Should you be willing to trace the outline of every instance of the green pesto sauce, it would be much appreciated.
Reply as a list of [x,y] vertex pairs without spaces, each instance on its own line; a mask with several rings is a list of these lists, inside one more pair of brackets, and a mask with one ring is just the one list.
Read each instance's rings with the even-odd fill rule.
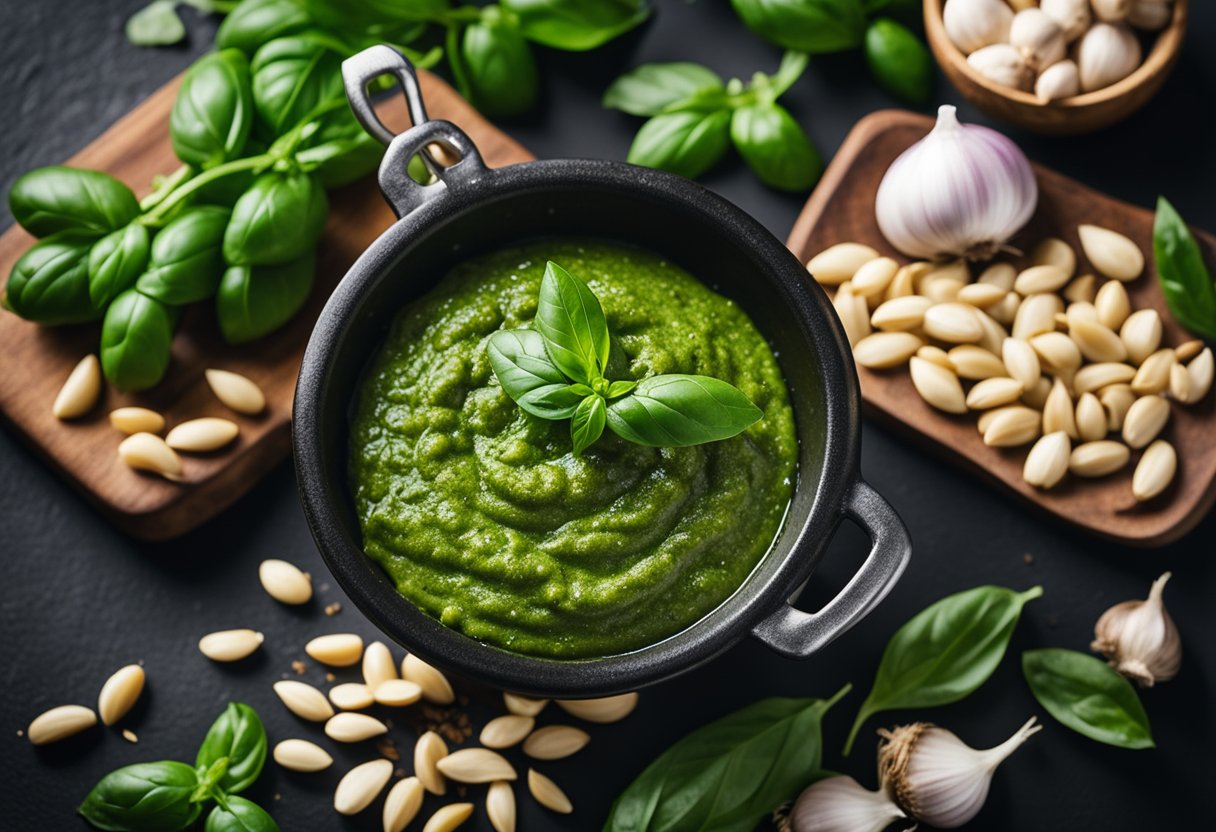
[[[362,384],[351,439],[351,474],[365,551],[391,576],[402,595],[446,625],[479,640],[514,652],[543,657],[574,658],[616,654],[656,643],[696,622],[735,592],[769,549],[792,496],[798,453],[789,396],[771,349],[742,310],[680,269],[649,253],[602,242],[559,240],[500,251],[455,267],[432,292],[402,310]],[[588,283],[604,307],[613,341],[609,378],[638,379],[663,372],[711,375],[738,386],[766,416],[734,439],[693,447],[658,449],[631,444],[608,432],[579,458],[572,457],[568,420],[550,422],[527,415],[502,391],[488,361],[485,343],[494,331],[528,326],[534,316],[545,260],[554,260]]]

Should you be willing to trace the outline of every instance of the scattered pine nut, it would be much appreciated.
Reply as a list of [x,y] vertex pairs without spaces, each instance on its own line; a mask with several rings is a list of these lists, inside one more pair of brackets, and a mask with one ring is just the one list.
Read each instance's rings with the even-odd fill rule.
[[402,663],[402,678],[414,682],[420,686],[423,698],[432,703],[442,705],[450,704],[455,701],[455,694],[449,682],[442,672],[412,654],[407,654]]
[[309,741],[301,739],[285,739],[275,745],[273,752],[273,759],[282,767],[294,771],[311,773],[324,770],[332,766],[333,760],[329,753],[319,746]]
[[307,603],[311,599],[313,592],[310,576],[288,561],[277,559],[268,559],[261,562],[258,573],[260,582],[265,591],[275,600],[287,605],[299,605]]
[[549,699],[536,699],[508,692],[503,693],[504,704],[509,713],[524,716],[536,717],[548,703]]
[[457,803],[443,806],[432,815],[423,828],[423,832],[451,832],[460,826],[472,815],[474,808],[473,803]]
[[567,795],[556,784],[553,780],[529,767],[527,778],[529,790],[535,799],[544,807],[560,814],[569,814],[573,812],[573,806]]
[[557,700],[557,704],[568,713],[578,718],[591,722],[603,724],[615,723],[630,715],[636,707],[639,699],[638,693],[631,692],[614,696],[582,700]]
[[382,705],[393,707],[404,707],[415,703],[421,699],[422,695],[421,687],[416,683],[402,679],[389,679],[380,683],[372,692],[375,701]]
[[486,798],[486,813],[495,832],[515,832],[516,824],[516,806],[513,788],[509,782],[503,781],[497,781],[490,784]]
[[30,742],[35,745],[43,745],[59,741],[76,734],[96,724],[97,716],[92,709],[77,705],[63,705],[51,709],[41,714],[30,723],[26,732]]
[[336,811],[344,815],[354,815],[366,809],[384,789],[393,773],[393,765],[389,760],[377,759],[358,765],[345,774],[336,788],[334,795],[334,806]]
[[536,721],[533,717],[511,714],[491,719],[483,728],[479,737],[481,744],[487,748],[494,749],[503,749],[511,747],[523,741],[533,730]]
[[436,767],[445,778],[458,782],[472,784],[487,783],[499,780],[515,780],[517,775],[513,767],[503,756],[492,750],[485,748],[464,748],[451,753],[437,761]]
[[374,704],[375,700],[369,687],[360,683],[344,683],[336,686],[329,691],[329,699],[337,708],[348,711],[365,709]]
[[358,634],[329,634],[312,639],[305,646],[305,652],[314,659],[323,664],[333,667],[347,667],[357,664],[360,660],[363,650],[363,640]]
[[349,743],[360,742],[367,739],[387,733],[388,727],[381,721],[366,714],[350,712],[342,712],[336,714],[326,722],[324,730],[327,736],[338,742]]
[[335,712],[329,701],[322,692],[313,686],[304,682],[295,680],[282,680],[274,683],[273,689],[285,706],[293,713],[303,719],[315,722],[323,722],[332,717]]
[[230,420],[213,417],[202,417],[184,422],[171,429],[164,440],[173,449],[186,452],[203,453],[218,450],[233,441],[239,435],[239,427]]
[[385,681],[398,679],[397,668],[389,649],[382,641],[375,641],[367,646],[362,657],[362,671],[364,680],[369,690],[374,692],[379,685]]
[[416,742],[414,752],[414,765],[415,773],[427,791],[440,796],[444,795],[446,791],[446,782],[442,774],[437,767],[437,762],[447,756],[448,752],[447,746],[439,735],[433,731],[427,731]]
[[109,415],[109,421],[114,428],[123,433],[129,435],[142,432],[154,434],[158,434],[165,428],[165,418],[160,414],[147,408],[137,407],[124,407],[113,410]]
[[417,777],[407,777],[394,784],[387,795],[383,809],[382,822],[384,832],[402,832],[417,815],[422,805],[425,794],[425,790]]
[[108,726],[114,724],[127,714],[137,701],[145,685],[145,670],[137,664],[130,664],[119,669],[104,683],[98,698],[98,713],[103,723]]
[[204,374],[207,382],[212,391],[221,402],[235,412],[246,415],[258,415],[265,409],[265,397],[262,391],[253,381],[242,375],[230,371],[215,369],[207,369]]
[[264,641],[264,634],[250,629],[236,629],[210,633],[201,638],[198,645],[200,652],[213,661],[226,662],[238,661],[247,657],[257,650]]
[[535,759],[548,760],[562,759],[571,755],[582,749],[590,741],[590,736],[580,729],[563,725],[550,725],[536,730],[524,741],[523,750],[525,754]]
[[127,728],[121,729],[121,736],[127,741],[133,744],[138,744],[138,736],[131,730]]

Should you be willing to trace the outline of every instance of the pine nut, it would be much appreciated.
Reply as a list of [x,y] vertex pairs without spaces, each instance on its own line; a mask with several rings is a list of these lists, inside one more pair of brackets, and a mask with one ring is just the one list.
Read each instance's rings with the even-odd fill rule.
[[1027,342],[1013,338],[1006,338],[1002,345],[1002,363],[1011,377],[1021,382],[1025,389],[1029,389],[1035,385],[1041,377],[1042,371],[1038,355]]
[[464,748],[451,753],[436,762],[436,766],[441,774],[447,779],[462,783],[472,784],[487,783],[500,780],[515,780],[517,775],[513,767],[503,756],[492,750],[485,748]]
[[214,661],[225,662],[238,661],[247,657],[257,650],[264,641],[264,637],[262,633],[249,629],[234,629],[207,634],[200,639],[198,646],[203,655]]
[[356,634],[331,634],[312,639],[305,646],[305,652],[315,660],[331,667],[347,667],[357,664],[360,660],[363,649],[362,638]]
[[1048,237],[1040,241],[1030,252],[1029,261],[1033,266],[1050,265],[1063,269],[1070,277],[1076,270],[1076,256],[1071,246],[1061,239],[1052,237]]
[[983,435],[983,442],[990,447],[1014,447],[1031,443],[1037,439],[1040,434],[1041,418],[1039,413],[1028,408],[1011,407],[997,413],[988,425]]
[[51,709],[41,714],[30,723],[26,731],[29,741],[35,745],[44,745],[65,739],[95,725],[97,721],[96,715],[92,709],[77,705],[63,705]]
[[1005,365],[999,357],[984,349],[973,345],[962,345],[951,348],[948,354],[949,360],[959,377],[971,380],[980,380],[1006,376],[1007,372]]
[[1050,332],[1033,336],[1028,342],[1040,359],[1042,365],[1048,370],[1057,375],[1065,374],[1070,375],[1079,368],[1082,360],[1081,352],[1075,341],[1062,333]]
[[437,810],[428,820],[424,827],[422,832],[452,832],[467,820],[473,814],[474,806],[470,803],[457,803],[444,806]]
[[1093,392],[1112,384],[1127,384],[1135,377],[1135,368],[1126,364],[1105,362],[1087,365],[1078,369],[1073,378],[1073,388],[1076,393]]
[[85,415],[95,406],[100,396],[102,385],[100,365],[96,355],[90,354],[80,360],[73,369],[58,393],[52,405],[52,414],[60,420],[68,420]]
[[1024,299],[1018,308],[1013,325],[1012,337],[1028,340],[1037,335],[1055,331],[1055,313],[1063,311],[1063,303],[1057,294],[1034,294]]
[[1045,489],[1055,487],[1068,471],[1071,447],[1071,440],[1062,430],[1043,435],[1031,449],[1024,463],[1023,478],[1030,485]]
[[886,369],[904,364],[925,343],[922,339],[908,332],[881,332],[869,335],[861,339],[853,348],[855,361],[862,366],[874,369]]
[[1003,377],[995,377],[980,381],[967,393],[966,404],[970,409],[983,410],[1012,403],[1021,396],[1023,389],[1022,383],[1011,378]]
[[1034,384],[1023,393],[1022,398],[1022,402],[1028,406],[1039,410],[1043,409],[1052,387],[1052,382],[1045,376],[1040,376]]
[[367,808],[384,789],[392,775],[394,765],[387,759],[378,759],[363,763],[351,769],[340,781],[334,793],[334,807],[337,812],[347,816],[357,814]]
[[483,746],[492,749],[504,749],[515,745],[523,741],[533,730],[535,723],[535,718],[531,717],[510,714],[492,719],[485,725],[480,734],[479,740]]
[[963,413],[967,411],[964,394],[957,376],[939,365],[915,356],[910,361],[911,379],[916,390],[927,403],[936,408],[951,413]]
[[881,295],[887,288],[899,269],[899,264],[893,259],[889,257],[878,257],[867,262],[860,266],[852,276],[851,281],[854,293],[862,297],[870,298]]
[[170,430],[165,439],[166,444],[176,450],[188,452],[203,453],[218,450],[233,441],[239,433],[239,427],[230,420],[212,417],[203,417],[183,422]]
[[309,741],[300,739],[286,739],[275,745],[273,752],[273,758],[281,767],[298,772],[315,772],[327,769],[332,765],[333,759],[326,751],[319,746]]
[[871,317],[871,325],[878,330],[889,331],[906,331],[922,325],[925,312],[932,306],[932,302],[927,298],[915,295],[898,297],[888,300],[879,305]]
[[403,707],[413,704],[421,699],[422,694],[421,687],[413,682],[401,679],[389,679],[380,683],[372,692],[375,701],[382,705],[393,707]]
[[527,781],[529,790],[538,803],[552,811],[562,814],[570,814],[573,810],[573,806],[567,795],[548,777],[530,768],[528,772]]
[[331,688],[329,692],[329,699],[335,707],[344,711],[353,711],[366,709],[374,704],[375,700],[371,691],[368,686],[358,683],[344,683]]
[[114,428],[127,435],[138,433],[146,433],[157,434],[164,429],[166,419],[160,414],[147,408],[137,407],[124,407],[113,410],[109,415],[109,421]]
[[1079,437],[1075,419],[1075,411],[1072,399],[1065,385],[1057,378],[1044,404],[1042,416],[1042,431],[1047,434],[1058,432],[1063,432],[1069,437],[1075,439]]
[[324,728],[326,735],[337,742],[350,743],[358,742],[387,733],[388,729],[384,723],[377,719],[366,714],[347,712],[342,712],[336,714],[327,721]]
[[973,307],[958,302],[943,302],[931,307],[925,312],[923,325],[926,333],[932,337],[950,343],[972,343],[980,340],[983,335],[983,329],[977,316],[977,310]]
[[1069,323],[1070,334],[1085,358],[1092,362],[1121,362],[1128,357],[1126,346],[1116,333],[1096,321],[1070,318]]
[[855,295],[847,282],[838,288],[833,298],[833,306],[836,311],[851,347],[871,332],[868,309],[865,299]]
[[440,736],[432,731],[428,731],[420,737],[415,745],[414,754],[414,765],[415,773],[427,791],[433,794],[443,796],[446,791],[446,782],[436,764],[448,754],[448,748]]
[[450,684],[442,672],[412,654],[406,654],[402,664],[402,677],[419,685],[424,699],[435,704],[446,705],[455,701],[455,696]]
[[1018,274],[1015,280],[1013,289],[1020,294],[1027,295],[1049,292],[1055,292],[1063,288],[1070,280],[1071,272],[1057,265],[1035,265]]
[[244,376],[230,371],[215,369],[207,369],[204,374],[207,382],[214,395],[226,406],[238,413],[246,415],[258,415],[265,409],[265,396],[256,383]]
[[105,682],[99,694],[97,711],[104,725],[113,725],[125,716],[138,700],[145,684],[145,673],[143,668],[136,664],[130,664],[119,669]]
[[590,736],[580,729],[563,725],[550,725],[536,730],[524,741],[523,750],[525,754],[536,759],[553,760],[565,758],[582,749],[590,741]]
[[582,700],[557,700],[557,704],[568,713],[576,717],[593,723],[606,724],[618,722],[631,714],[636,707],[639,699],[638,693],[631,692],[614,696]]
[[259,566],[259,580],[266,593],[281,603],[292,605],[306,604],[311,598],[313,590],[310,577],[296,566],[287,561],[276,559],[266,559]]
[[509,713],[524,716],[536,717],[548,703],[549,699],[535,699],[508,692],[503,693],[504,704]]
[[375,641],[367,646],[362,657],[362,674],[367,687],[373,693],[382,682],[399,679],[396,664],[388,647],[382,641]]
[[417,777],[407,777],[394,784],[386,797],[383,812],[382,822],[384,832],[402,832],[417,815],[423,803],[425,791]]
[[507,781],[497,781],[491,784],[487,792],[486,803],[486,810],[488,818],[495,832],[515,832],[516,824],[516,808],[513,787]]
[[1098,398],[1092,393],[1086,392],[1079,397],[1076,408],[1076,426],[1079,437],[1082,441],[1093,441],[1104,438],[1108,431],[1106,413]]
[[1069,468],[1072,473],[1084,477],[1099,477],[1108,475],[1122,468],[1127,464],[1130,453],[1127,446],[1119,442],[1110,440],[1101,440],[1082,444],[1073,449],[1070,459]]
[[324,722],[334,715],[334,709],[321,691],[309,684],[295,680],[282,680],[274,683],[273,690],[287,708],[298,717],[312,722]]
[[846,242],[834,245],[814,256],[806,265],[813,279],[823,285],[838,285],[851,278],[865,264],[879,257],[879,253],[871,247],[857,243]]
[[1131,406],[1126,414],[1122,430],[1122,436],[1125,443],[1132,448],[1143,448],[1156,438],[1167,422],[1170,415],[1170,405],[1162,396],[1146,396],[1136,400]]

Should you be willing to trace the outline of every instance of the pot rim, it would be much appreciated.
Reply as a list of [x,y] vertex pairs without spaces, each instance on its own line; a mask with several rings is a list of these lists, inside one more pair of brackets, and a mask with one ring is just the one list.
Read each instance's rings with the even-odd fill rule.
[[[396,641],[441,668],[527,694],[573,697],[607,695],[628,691],[672,677],[707,662],[742,639],[787,602],[811,575],[858,479],[860,427],[858,382],[848,355],[848,342],[824,292],[810,279],[801,263],[776,237],[743,210],[705,188],[679,176],[622,163],[599,160],[539,160],[492,170],[426,201],[392,225],[356,261],[331,295],[318,319],[303,358],[293,407],[292,436],[297,478],[307,521],[325,562],[347,595],[374,624]],[[743,251],[786,301],[801,325],[799,334],[818,363],[824,413],[823,454],[817,482],[808,482],[801,472],[794,491],[814,488],[813,501],[804,520],[790,519],[779,534],[796,536],[780,563],[770,571],[758,566],[734,593],[699,621],[658,643],[626,653],[587,659],[549,659],[511,652],[477,641],[443,625],[400,595],[338,518],[349,497],[344,463],[336,466],[322,449],[320,416],[339,344],[357,322],[356,313],[363,294],[410,256],[412,249],[447,222],[500,200],[529,193],[582,191],[608,192],[690,214],[712,234],[724,236]]]

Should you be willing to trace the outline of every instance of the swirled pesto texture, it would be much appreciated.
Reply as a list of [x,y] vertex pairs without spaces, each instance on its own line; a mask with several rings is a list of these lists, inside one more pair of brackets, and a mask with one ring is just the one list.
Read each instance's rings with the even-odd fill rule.
[[[391,576],[402,595],[452,629],[510,651],[542,657],[573,658],[615,654],[653,644],[691,625],[733,594],[765,554],[779,529],[794,487],[798,448],[788,393],[771,350],[744,312],[679,268],[649,253],[600,242],[561,240],[505,250],[458,265],[431,293],[402,310],[362,384],[351,440],[351,476],[365,551]],[[665,449],[636,446],[608,432],[579,458],[572,456],[569,420],[550,422],[525,414],[500,388],[487,359],[486,341],[494,331],[530,325],[546,260],[554,260],[588,283],[604,307],[612,338],[611,379],[638,379],[663,372],[712,375],[738,386],[766,415],[738,437],[706,445]]]

